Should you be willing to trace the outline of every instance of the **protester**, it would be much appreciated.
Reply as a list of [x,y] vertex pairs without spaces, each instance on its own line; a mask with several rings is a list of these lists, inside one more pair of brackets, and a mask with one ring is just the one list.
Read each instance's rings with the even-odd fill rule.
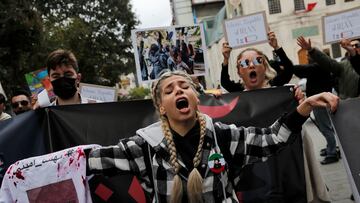
[[72,52],[68,50],[59,49],[49,54],[46,64],[47,65],[47,69],[51,83],[53,87],[54,94],[56,95],[56,100],[50,105],[61,105],[78,104],[83,103],[79,91],[79,84],[81,79],[81,75],[78,71],[78,65],[77,60],[75,56]]
[[[312,58],[308,56],[309,64],[301,65],[294,65],[294,74],[300,78],[307,78],[306,87],[306,96],[310,97],[311,96],[323,92],[332,92],[332,87],[333,89],[335,79],[330,72],[326,72],[321,69],[317,63],[314,63]],[[320,155],[326,157],[321,162],[321,164],[328,164],[336,162],[339,160],[338,153],[336,146],[335,133],[333,128],[331,124],[331,121],[328,115],[326,108],[315,108],[313,111],[315,118],[317,126],[320,131],[325,138],[327,142],[327,147],[324,149],[322,149]]]
[[307,50],[309,55],[315,62],[319,64],[319,68],[323,71],[327,72],[331,72],[332,74],[338,78],[338,94],[341,99],[351,98],[359,96],[360,91],[359,86],[360,85],[359,76],[353,68],[351,64],[357,64],[359,57],[355,57],[357,53],[349,48],[352,46],[346,46],[345,42],[341,40],[341,46],[349,52],[349,58],[340,62],[335,61],[337,60],[332,59],[324,53],[317,49],[312,47],[310,39],[306,40],[302,36],[297,39],[298,45],[303,49]]
[[6,100],[4,95],[1,92],[0,94],[0,121],[6,120],[11,118],[11,116],[3,111],[5,111],[5,104]]
[[[222,65],[221,78],[221,84],[228,92],[243,91],[245,83],[249,83],[247,85],[248,87],[253,80],[256,84],[255,80],[260,83],[265,82],[264,86],[281,86],[289,82],[292,77],[293,71],[293,64],[287,56],[283,49],[278,44],[276,36],[274,32],[269,32],[268,34],[270,46],[274,48],[274,51],[281,61],[280,64],[276,61],[268,61],[266,56],[260,51],[256,49],[248,48],[241,52],[237,58],[237,62],[239,62],[239,56],[248,51],[258,52],[256,53],[263,56],[264,63],[255,61],[254,65],[259,64],[264,64],[265,68],[265,75],[264,82],[262,78],[258,78],[258,73],[262,77],[264,73],[255,69],[248,69],[251,71],[242,71],[246,69],[247,65],[241,67],[241,64],[237,64],[238,74],[241,79],[239,84],[230,80],[228,70],[228,66],[230,55],[232,49],[227,42],[224,41],[222,51],[224,58]],[[276,67],[281,65],[284,68],[277,68],[279,74],[276,74],[275,70],[268,64],[271,62],[272,66]],[[257,87],[264,87],[262,83]],[[245,62],[250,64],[250,61]]]
[[32,110],[31,100],[31,96],[30,93],[23,89],[17,89],[19,90],[15,90],[12,96],[11,100],[11,104],[13,111],[16,115]]
[[[90,170],[95,173],[113,174],[123,171],[131,171],[136,175],[145,191],[153,197],[155,202],[218,202],[231,200],[236,201],[233,189],[233,183],[239,182],[238,171],[230,171],[235,165],[239,166],[265,160],[267,156],[274,154],[277,150],[288,138],[292,132],[299,132],[303,123],[307,118],[314,107],[324,107],[329,105],[332,111],[336,110],[338,98],[330,93],[323,93],[308,98],[299,105],[296,110],[282,117],[269,128],[241,127],[219,123],[215,123],[206,115],[198,112],[198,100],[194,85],[190,77],[186,74],[177,71],[164,73],[152,86],[153,102],[160,115],[160,121],[145,128],[138,130],[136,136],[120,140],[119,144],[115,146],[105,147],[91,151],[88,162]],[[217,158],[222,166],[214,164]],[[227,168],[223,167],[227,161]]]

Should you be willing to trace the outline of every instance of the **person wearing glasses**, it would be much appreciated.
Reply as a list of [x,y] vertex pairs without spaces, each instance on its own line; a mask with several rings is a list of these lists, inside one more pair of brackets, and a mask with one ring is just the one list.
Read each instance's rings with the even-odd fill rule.
[[5,96],[1,93],[0,94],[0,121],[6,120],[11,118],[11,116],[3,111],[5,111],[5,104],[6,100]]
[[[269,32],[268,35],[269,41],[269,45],[274,48],[274,53],[280,61],[268,60],[267,58],[261,51],[254,48],[249,48],[242,51],[237,58],[237,63],[238,75],[241,77],[240,84],[230,80],[228,69],[228,66],[230,55],[232,49],[227,41],[223,43],[222,51],[224,59],[222,64],[221,79],[221,85],[229,92],[233,92],[247,90],[254,85],[253,82],[257,84],[251,89],[255,89],[268,87],[273,86],[281,86],[288,83],[291,79],[293,74],[293,65],[291,61],[287,56],[283,49],[279,45],[276,36],[274,32]],[[254,60],[252,68],[245,70],[251,62],[251,59],[239,65],[241,55],[254,55],[262,55],[261,61]],[[261,64],[265,65],[262,70],[254,67]]]
[[15,90],[12,96],[11,101],[11,105],[13,109],[13,112],[17,115],[28,111],[32,109],[31,102],[31,97],[29,93],[26,90],[22,89],[17,89],[19,90]]

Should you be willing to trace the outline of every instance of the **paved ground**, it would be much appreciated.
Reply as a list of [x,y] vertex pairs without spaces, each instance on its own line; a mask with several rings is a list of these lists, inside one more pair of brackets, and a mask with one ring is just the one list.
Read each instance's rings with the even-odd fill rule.
[[[348,180],[346,172],[341,158],[339,162],[327,165],[320,165],[320,169],[324,178],[325,182],[330,190],[330,195],[333,203],[352,203],[355,201],[350,200],[351,190]],[[317,159],[320,161],[324,158],[319,155],[320,150],[326,146],[326,142],[325,139],[314,124],[309,119],[306,123],[307,126],[313,134],[312,138],[314,145],[315,150]]]

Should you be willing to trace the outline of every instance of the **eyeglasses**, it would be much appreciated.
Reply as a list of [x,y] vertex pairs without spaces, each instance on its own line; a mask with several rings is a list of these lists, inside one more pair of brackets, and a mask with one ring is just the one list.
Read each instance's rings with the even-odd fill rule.
[[[240,61],[239,60],[238,65],[243,68],[248,68],[250,64],[250,60],[249,59],[245,59]],[[255,58],[253,58],[251,62],[254,64],[252,65],[258,65],[262,64],[264,60],[263,57],[259,56]]]
[[360,48],[360,43],[355,43],[357,44],[353,44],[352,47],[355,48]]
[[22,101],[18,101],[11,104],[12,106],[12,108],[18,108],[20,103],[22,106],[27,106],[29,103],[29,101],[23,100]]

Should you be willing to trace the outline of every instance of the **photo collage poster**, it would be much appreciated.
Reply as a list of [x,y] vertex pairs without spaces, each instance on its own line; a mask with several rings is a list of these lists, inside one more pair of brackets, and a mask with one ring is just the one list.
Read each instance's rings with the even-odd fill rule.
[[132,30],[132,37],[136,66],[138,80],[140,84],[151,82],[159,77],[161,73],[167,70],[173,71],[178,70],[184,71],[200,80],[204,80],[204,77],[207,71],[206,61],[204,60],[206,52],[205,40],[202,25],[195,25],[193,26],[176,26],[156,28],[142,29]]

